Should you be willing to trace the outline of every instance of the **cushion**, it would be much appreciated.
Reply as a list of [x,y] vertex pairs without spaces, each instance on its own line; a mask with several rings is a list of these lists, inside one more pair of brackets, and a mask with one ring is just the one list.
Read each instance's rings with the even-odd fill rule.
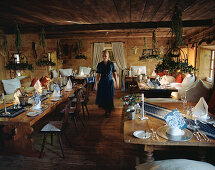
[[182,83],[182,75],[180,74],[178,74],[175,81],[177,83]]
[[4,90],[6,93],[7,94],[13,94],[16,89],[21,87],[21,84],[19,79],[17,78],[14,79],[4,80],[2,80],[3,85],[4,89]]
[[204,97],[207,102],[209,97],[210,91],[210,90],[201,79],[198,79],[193,85],[186,90],[187,100],[187,101],[197,103],[199,101],[200,97]]
[[84,74],[85,75],[89,75],[91,70],[91,68],[89,67],[81,67],[80,65],[79,70],[79,76],[81,72],[81,70]]
[[161,78],[160,84],[161,82],[162,86],[163,84],[167,84],[175,82],[175,78],[173,76],[165,75]]
[[33,87],[37,81],[37,77],[35,77],[32,81],[30,86]]
[[141,164],[137,166],[136,165],[136,170],[202,170],[206,169],[209,170],[214,170],[215,168],[213,165],[205,162],[199,161],[190,160],[186,159],[171,159],[167,160],[155,161],[153,162]]
[[215,90],[214,90],[212,95],[209,101],[208,108],[209,112],[213,113],[214,115],[215,113]]
[[138,75],[138,73],[141,74],[146,74],[146,66],[130,66],[132,73],[132,75]]
[[53,78],[57,78],[58,76],[58,74],[56,70],[52,70],[52,76]]
[[158,72],[158,74],[160,77],[164,76],[164,73],[162,72]]
[[63,77],[66,77],[72,75],[72,68],[70,69],[59,69],[60,73]]
[[195,77],[193,74],[193,76],[189,74],[183,79],[182,83],[182,87],[188,87],[192,85],[195,81]]
[[44,78],[43,76],[40,80],[41,84],[42,87],[46,86],[48,81],[49,81],[49,79],[46,75]]

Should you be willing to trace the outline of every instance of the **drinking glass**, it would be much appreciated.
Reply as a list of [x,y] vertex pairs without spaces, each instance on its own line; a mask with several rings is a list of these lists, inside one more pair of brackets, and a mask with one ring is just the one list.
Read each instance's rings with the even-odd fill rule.
[[187,111],[187,105],[188,107],[187,103],[188,105],[187,98],[186,94],[184,94],[184,96],[183,94],[181,98],[183,105],[183,111],[182,111],[185,115]]

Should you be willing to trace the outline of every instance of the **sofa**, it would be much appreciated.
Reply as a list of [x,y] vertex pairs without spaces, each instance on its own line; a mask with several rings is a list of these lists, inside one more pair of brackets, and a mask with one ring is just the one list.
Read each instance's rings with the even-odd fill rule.
[[[4,93],[6,102],[9,103],[13,102],[14,98],[14,92],[17,88],[24,87],[24,89],[23,89],[26,93],[30,93],[34,91],[35,90],[34,87],[29,86],[31,85],[31,78],[27,76],[19,76],[13,79],[3,80],[1,80],[3,89],[1,90],[1,95],[3,94],[2,93]],[[0,103],[3,103],[2,96],[1,97],[0,99]]]

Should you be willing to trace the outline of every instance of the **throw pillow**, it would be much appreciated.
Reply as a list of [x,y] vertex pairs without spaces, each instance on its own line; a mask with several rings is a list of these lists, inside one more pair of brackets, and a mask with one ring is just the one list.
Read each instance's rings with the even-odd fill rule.
[[178,74],[176,78],[176,83],[182,83],[182,75],[180,74]]
[[171,159],[167,160],[155,161],[153,162],[141,164],[137,166],[136,165],[136,170],[171,170],[200,170],[205,169],[210,170],[214,170],[215,167],[211,164],[206,162],[192,160],[184,159]]
[[16,89],[21,87],[21,84],[19,79],[17,78],[14,79],[4,80],[2,80],[2,81],[5,93],[7,94],[5,95],[12,94],[13,94]]
[[193,76],[189,74],[183,79],[182,83],[182,87],[188,87],[192,85],[195,81],[195,77],[193,74]]
[[37,81],[37,77],[35,77],[32,81],[30,86],[33,87]]
[[43,76],[40,80],[42,87],[46,86],[48,81],[49,81],[49,79],[46,75],[44,78]]
[[209,101],[208,108],[209,112],[213,114],[215,114],[215,101],[214,103],[215,99],[215,90],[214,90],[212,95]]
[[91,70],[91,68],[89,67],[81,67],[80,65],[79,70],[79,75],[82,71],[84,74],[85,75],[89,75]]
[[60,73],[63,77],[66,77],[72,75],[72,68],[70,69],[59,69]]
[[52,70],[52,76],[53,78],[57,78],[58,76],[58,74],[56,70]]
[[164,75],[161,80],[160,82],[163,86],[163,84],[167,84],[175,82],[175,78],[173,76],[165,75]]

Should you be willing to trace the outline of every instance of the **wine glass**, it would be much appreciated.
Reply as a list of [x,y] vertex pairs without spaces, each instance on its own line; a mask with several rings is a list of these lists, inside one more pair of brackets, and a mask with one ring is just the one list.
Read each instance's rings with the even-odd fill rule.
[[187,99],[186,92],[185,94],[181,96],[181,98],[183,105],[183,111],[181,111],[185,114],[186,114],[188,105],[186,104],[188,104]]

